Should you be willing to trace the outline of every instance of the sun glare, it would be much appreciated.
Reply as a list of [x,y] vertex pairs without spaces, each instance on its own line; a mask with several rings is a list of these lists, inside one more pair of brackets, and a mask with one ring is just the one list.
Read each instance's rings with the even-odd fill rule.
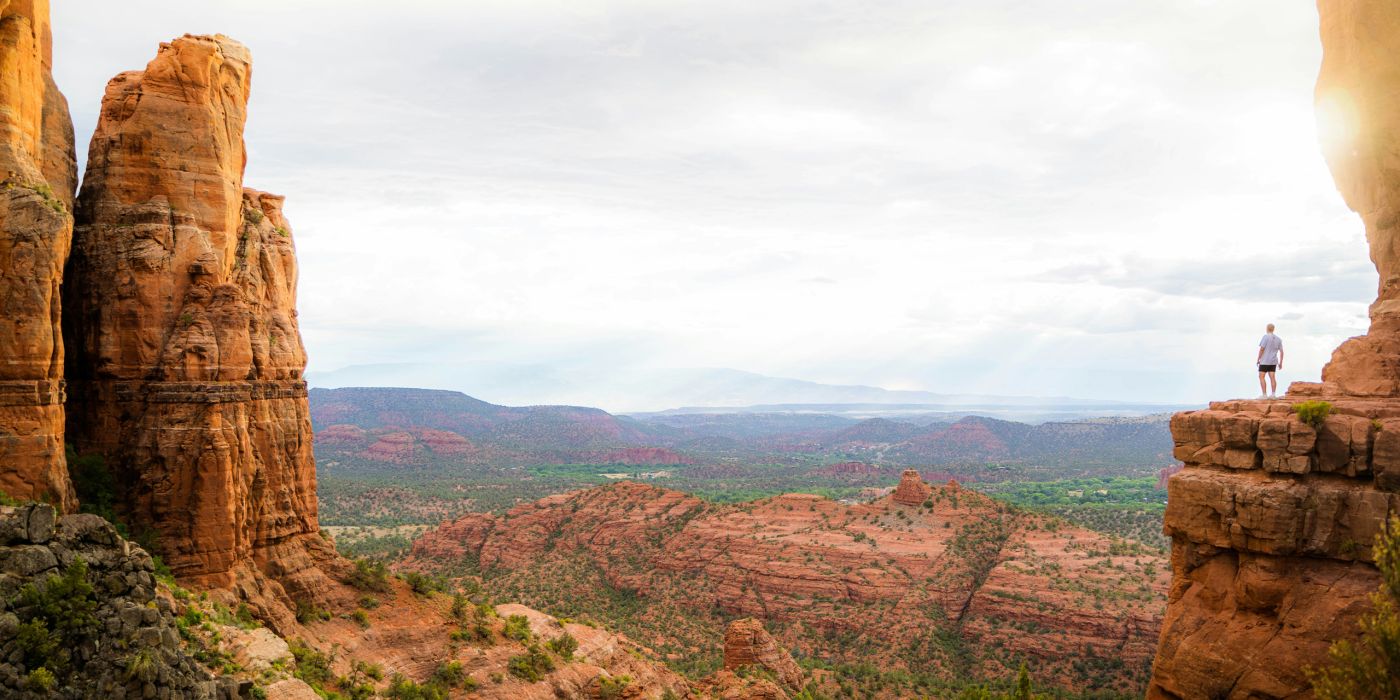
[[1359,116],[1351,96],[1344,92],[1335,92],[1319,96],[1316,102],[1316,118],[1319,142],[1324,152],[1330,155],[1350,153],[1354,148],[1359,126]]

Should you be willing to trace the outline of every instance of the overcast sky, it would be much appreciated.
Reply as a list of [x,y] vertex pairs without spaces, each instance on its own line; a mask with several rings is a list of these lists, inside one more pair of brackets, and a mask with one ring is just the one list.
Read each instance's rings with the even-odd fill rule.
[[729,367],[780,376],[894,388],[1188,402],[1258,393],[1251,364],[1264,323],[1276,321],[1289,353],[1283,380],[1315,380],[1335,344],[1362,331],[1376,284],[1359,220],[1344,208],[1318,151],[1310,94],[1320,58],[1314,3],[1301,0],[1012,0],[600,2],[457,2],[55,0],[56,77],[71,102],[80,142],[90,135],[105,82],[118,71],[144,67],[159,42],[186,32],[228,34],[251,46],[255,62],[246,185],[285,194],[301,261],[300,318],[314,371],[365,363],[490,361],[588,366]]

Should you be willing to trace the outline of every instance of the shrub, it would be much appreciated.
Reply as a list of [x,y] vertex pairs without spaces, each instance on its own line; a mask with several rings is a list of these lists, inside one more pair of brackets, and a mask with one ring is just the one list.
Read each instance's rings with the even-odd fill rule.
[[381,561],[358,559],[354,561],[354,568],[349,575],[346,582],[350,585],[360,590],[367,591],[383,592],[389,590],[387,566]]
[[367,613],[363,610],[355,610],[350,617],[363,629],[368,629],[371,625]]
[[619,700],[624,697],[625,692],[631,681],[631,677],[624,675],[611,677],[603,676],[598,677],[599,686],[597,695],[600,700]]
[[1392,515],[1383,531],[1377,535],[1373,550],[1375,563],[1381,574],[1381,587],[1372,596],[1374,611],[1360,620],[1361,637],[1354,643],[1345,640],[1334,643],[1329,650],[1330,665],[1321,669],[1308,669],[1308,675],[1318,698],[1322,700],[1380,700],[1400,697],[1400,515]]
[[95,613],[97,602],[93,587],[87,580],[88,570],[84,560],[78,558],[59,575],[50,575],[42,585],[26,584],[20,590],[14,606],[21,621],[16,636],[16,649],[20,651],[26,668],[36,670],[42,667],[55,678],[66,675],[72,651],[88,641],[96,632],[99,626]]
[[415,594],[422,595],[426,595],[436,592],[442,591],[446,589],[446,581],[439,577],[430,576],[417,572],[408,572],[402,576]]
[[554,670],[554,663],[546,653],[537,646],[531,644],[525,654],[514,656],[509,660],[507,668],[510,674],[528,682],[537,682],[543,678],[544,674]]
[[400,674],[394,674],[388,687],[384,692],[384,696],[396,700],[447,700],[447,692],[443,689],[428,685],[420,685],[405,677]]
[[568,633],[564,634],[547,642],[546,647],[566,661],[572,659],[574,653],[578,647],[578,641]]
[[466,679],[466,673],[461,663],[456,661],[441,663],[434,671],[429,680],[430,684],[447,688],[454,688],[462,685]]
[[32,690],[46,693],[51,691],[57,686],[57,680],[54,674],[46,668],[41,666],[29,672],[26,677],[26,687]]
[[1318,400],[1311,400],[1298,403],[1292,406],[1293,411],[1302,422],[1314,428],[1319,428],[1330,414],[1333,407],[1330,402]]
[[304,600],[296,600],[296,606],[295,617],[299,623],[304,625],[313,622],[330,620],[332,616],[329,611],[320,608],[310,601]]
[[503,634],[506,638],[528,643],[533,637],[528,620],[524,615],[510,615],[506,620],[505,626],[503,630]]
[[298,639],[293,641],[288,645],[297,665],[294,676],[317,690],[334,676],[331,670],[331,660],[329,656],[312,648],[302,640]]

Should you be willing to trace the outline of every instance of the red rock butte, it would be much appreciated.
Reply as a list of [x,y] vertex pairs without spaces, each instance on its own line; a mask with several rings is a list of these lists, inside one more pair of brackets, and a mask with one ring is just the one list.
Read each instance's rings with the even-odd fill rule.
[[64,425],[63,342],[60,330],[60,286],[69,252],[73,223],[71,215],[76,178],[73,129],[66,102],[51,75],[52,44],[47,0],[0,1],[0,306],[4,311],[0,316],[0,490],[15,498],[49,500],[64,510],[72,510],[77,504],[67,473],[63,437]]
[[[1400,511],[1400,133],[1400,5],[1390,0],[1318,0],[1324,56],[1316,89],[1322,149],[1345,202],[1362,217],[1380,284],[1368,334],[1343,342],[1323,371],[1321,384],[1294,383],[1283,400],[1227,401],[1172,417],[1175,454],[1185,467],[1169,478],[1165,531],[1172,539],[1173,580],[1149,698],[1275,698],[1312,696],[1304,669],[1325,664],[1330,642],[1353,637],[1380,581],[1369,547],[1388,514]],[[1329,402],[1330,414],[1310,422],[1301,421],[1294,404],[1307,400]]]
[[932,488],[924,482],[918,470],[908,469],[902,473],[901,480],[894,491],[892,497],[895,502],[905,505],[916,506],[922,505],[932,494]]
[[101,455],[120,485],[119,508],[134,530],[156,533],[165,562],[185,581],[239,591],[267,616],[285,619],[290,597],[315,599],[324,588],[312,559],[334,557],[330,546],[319,538],[307,390],[301,376],[306,360],[294,310],[297,273],[291,228],[282,213],[282,197],[243,188],[245,153],[242,139],[252,71],[248,49],[224,36],[186,36],[163,45],[144,71],[121,73],[108,84],[76,208],[73,250],[64,291],[69,393],[68,438],[81,453]]

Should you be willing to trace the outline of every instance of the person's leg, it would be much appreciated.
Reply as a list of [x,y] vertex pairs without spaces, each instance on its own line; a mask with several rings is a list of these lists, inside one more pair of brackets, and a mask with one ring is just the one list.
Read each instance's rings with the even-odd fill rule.
[[1271,384],[1270,395],[1276,395],[1277,391],[1277,380],[1275,372],[1271,372],[1267,374]]
[[1267,395],[1266,374],[1267,373],[1261,372],[1259,374],[1259,382],[1261,390],[1261,396]]

